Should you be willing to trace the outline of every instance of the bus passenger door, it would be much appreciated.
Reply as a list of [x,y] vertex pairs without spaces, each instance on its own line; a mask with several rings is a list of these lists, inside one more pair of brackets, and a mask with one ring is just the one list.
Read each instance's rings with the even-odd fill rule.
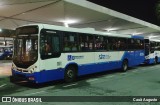
[[40,65],[41,69],[39,69],[43,72],[41,74],[41,78],[45,79],[44,80],[44,81],[48,81],[52,80],[61,79],[65,76],[63,76],[64,73],[60,70],[61,64],[60,59],[61,55],[60,48],[61,44],[60,43],[60,38],[59,31],[52,30],[48,30],[44,29],[41,34],[40,39],[40,55],[41,53],[40,58],[41,56]]

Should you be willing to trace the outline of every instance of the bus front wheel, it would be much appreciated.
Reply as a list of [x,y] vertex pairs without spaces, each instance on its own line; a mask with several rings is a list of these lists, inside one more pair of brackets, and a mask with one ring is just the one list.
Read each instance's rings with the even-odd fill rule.
[[65,75],[64,80],[67,82],[71,82],[75,81],[76,77],[76,70],[74,66],[70,66],[68,67],[67,67],[65,71]]
[[122,63],[122,68],[121,68],[123,72],[126,72],[128,68],[128,61],[126,60],[125,59]]

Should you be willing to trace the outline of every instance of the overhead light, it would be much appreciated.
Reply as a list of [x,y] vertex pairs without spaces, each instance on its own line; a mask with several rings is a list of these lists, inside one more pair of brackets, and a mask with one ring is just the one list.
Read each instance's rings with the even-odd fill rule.
[[144,33],[137,33],[139,32],[131,34],[134,36],[135,35],[140,35]]
[[149,35],[149,39],[156,38],[156,37],[160,37],[160,36],[155,36],[151,35],[150,37]]
[[0,32],[2,32],[2,29],[0,29]]
[[69,27],[69,24],[77,23],[77,21],[75,20],[65,20],[61,21],[63,22],[65,27]]
[[68,23],[64,23],[65,28],[66,27],[69,27]]
[[62,20],[56,20],[59,22],[63,23],[65,27],[69,27],[70,24],[78,23],[80,21],[76,19],[62,19],[64,20],[60,19]]
[[21,15],[26,14],[26,12],[22,12],[24,13],[21,13]]
[[65,20],[61,22],[69,24],[77,23],[77,21],[75,20]]
[[103,30],[106,30],[107,32],[114,31],[118,30],[118,28],[107,28]]

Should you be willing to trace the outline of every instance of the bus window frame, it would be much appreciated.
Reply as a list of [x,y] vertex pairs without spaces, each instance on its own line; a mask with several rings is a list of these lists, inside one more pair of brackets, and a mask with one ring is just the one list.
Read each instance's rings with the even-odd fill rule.
[[[62,43],[62,51],[63,53],[68,53],[69,52],[70,53],[80,52],[80,48],[78,48],[79,47],[79,36],[77,32],[70,32],[70,31],[61,31],[63,34],[62,34],[61,40],[62,39],[62,42],[61,43]],[[68,40],[66,41],[67,43],[73,43],[70,45],[70,51],[66,51],[64,50],[65,49],[65,42],[64,41],[65,36],[70,36],[70,35],[67,35],[67,34],[72,34],[71,36],[73,35],[75,39],[74,40],[76,40],[76,42],[74,41],[72,42],[72,41],[69,41]],[[74,43],[74,44],[76,43],[77,44],[77,51],[74,51],[72,50],[72,44]],[[66,33],[68,33],[66,34]],[[68,46],[69,46],[69,45]]]
[[[39,43],[40,41],[39,46],[40,50],[39,48],[40,56],[40,57],[42,60],[54,58],[59,58],[61,55],[62,50],[61,47],[62,49],[61,42],[61,32],[57,30],[45,29],[41,29]],[[51,55],[44,55],[46,54],[42,55],[41,49],[42,45],[41,47],[42,44],[41,41],[42,39],[41,38],[42,34],[46,34],[45,37],[46,38],[47,34],[51,37],[49,34],[55,34],[53,33],[47,33],[47,31],[55,32],[54,31],[56,32],[56,35],[53,36],[58,36],[59,38],[59,52],[52,53]],[[44,43],[46,43],[45,41]],[[46,40],[47,39],[45,39],[45,40]],[[52,50],[53,50],[53,49],[52,48]]]

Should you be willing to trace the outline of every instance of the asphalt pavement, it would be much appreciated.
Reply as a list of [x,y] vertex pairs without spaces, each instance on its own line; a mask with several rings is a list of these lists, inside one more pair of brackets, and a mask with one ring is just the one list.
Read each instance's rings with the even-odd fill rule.
[[[2,78],[0,78],[0,95],[3,96],[36,96],[34,97],[43,96],[65,96],[59,98],[63,98],[71,96],[77,97],[75,96],[82,96],[82,98],[84,98],[83,96],[160,96],[160,64],[156,64],[158,65],[143,65],[136,67],[132,68],[126,72],[113,71],[94,74],[81,77],[79,77],[77,81],[73,83],[66,83],[63,81],[55,81],[39,85],[32,84],[25,81],[18,81],[14,83],[10,83],[9,76],[6,76]],[[160,103],[156,102],[101,102],[94,102],[97,100],[93,100],[93,102],[59,102],[61,101],[56,102],[42,103],[32,103],[35,104],[41,105],[42,104],[53,105],[84,105],[82,104],[89,105],[160,105]],[[8,104],[10,103],[3,103],[3,105]],[[12,103],[13,105],[18,103]],[[29,104],[27,103],[22,103],[25,104]],[[1,64],[0,67],[2,67]]]

